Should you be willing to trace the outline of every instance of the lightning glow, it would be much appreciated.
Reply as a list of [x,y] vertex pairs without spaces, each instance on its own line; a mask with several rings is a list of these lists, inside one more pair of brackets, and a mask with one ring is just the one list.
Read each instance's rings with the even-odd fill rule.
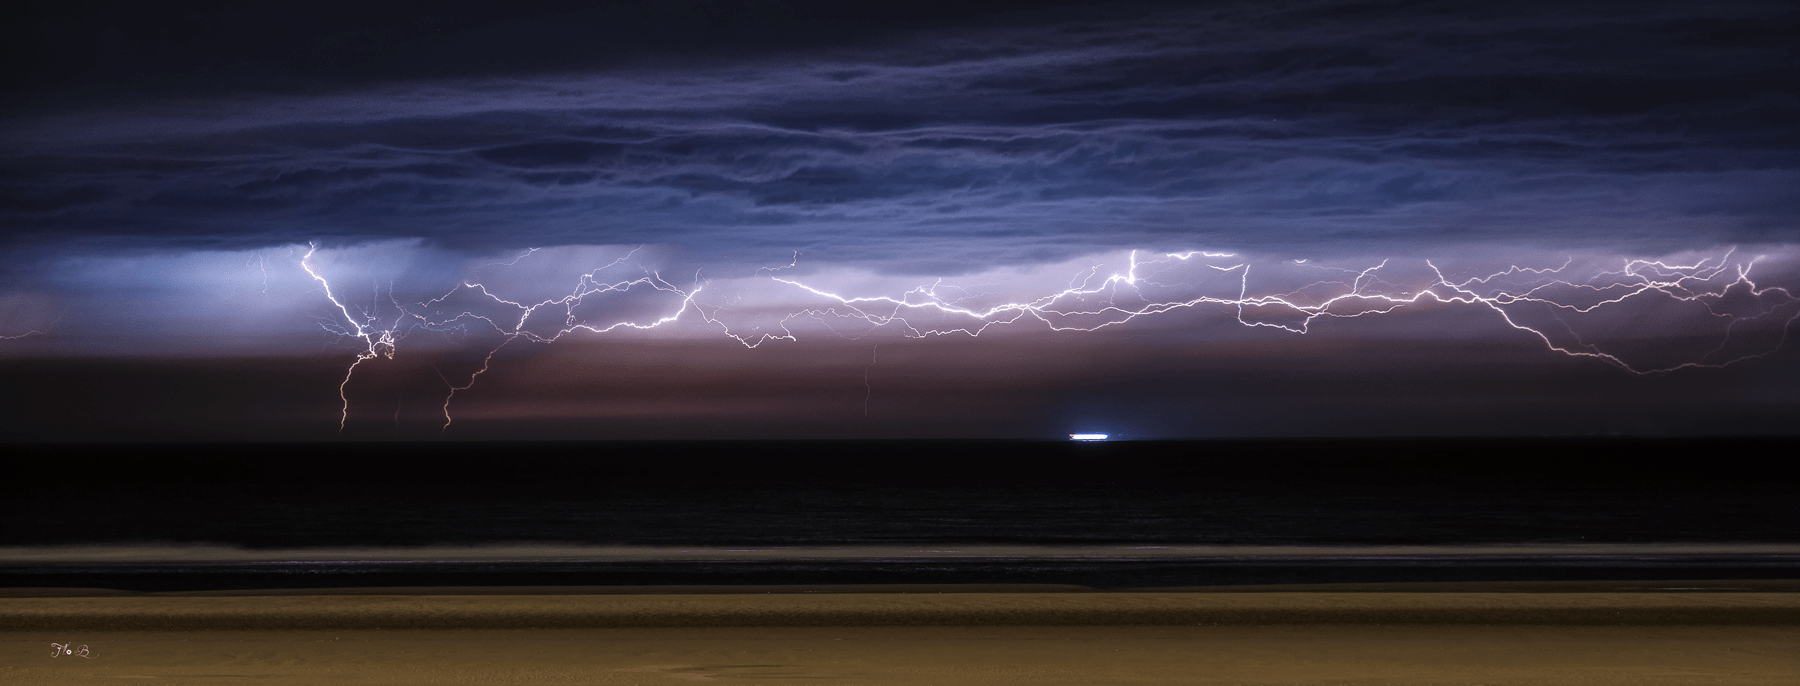
[[[393,359],[406,338],[428,332],[488,340],[480,367],[460,382],[444,375],[443,430],[451,427],[453,399],[490,371],[495,354],[514,341],[548,345],[571,335],[657,330],[684,322],[689,335],[696,325],[752,349],[814,333],[857,340],[884,332],[906,338],[1040,331],[1074,334],[1143,323],[1184,311],[1229,319],[1248,329],[1269,329],[1281,335],[1307,335],[1321,318],[1350,319],[1435,308],[1476,308],[1536,340],[1549,353],[1600,361],[1633,375],[1665,374],[1685,369],[1722,367],[1765,356],[1781,347],[1800,312],[1800,301],[1787,288],[1758,285],[1751,275],[1760,258],[1740,258],[1734,250],[1682,263],[1629,257],[1581,275],[1574,257],[1557,266],[1513,266],[1480,275],[1452,279],[1435,261],[1423,260],[1424,269],[1397,272],[1392,259],[1360,267],[1327,266],[1308,260],[1278,260],[1260,267],[1234,253],[1198,251],[1159,254],[1147,259],[1131,250],[1115,272],[1098,259],[1068,277],[1063,287],[1022,299],[1010,296],[1031,286],[985,283],[958,286],[938,278],[895,292],[859,293],[830,285],[831,275],[780,276],[800,269],[800,257],[787,265],[760,268],[709,302],[699,299],[710,283],[696,274],[692,286],[678,287],[640,263],[637,249],[578,276],[562,296],[533,300],[518,299],[478,280],[467,280],[435,298],[407,304],[377,289],[386,306],[353,307],[313,261],[316,244],[301,257],[298,265],[319,286],[333,316],[319,321],[321,329],[357,343],[340,386],[340,431],[350,416],[349,382],[359,367],[379,358]],[[1689,338],[1703,330],[1711,342],[1685,359],[1642,353],[1641,339],[1655,339],[1659,326]],[[772,287],[797,306],[755,302],[741,294],[747,289]],[[543,251],[534,248],[508,261],[483,265],[524,268]],[[872,389],[864,369],[865,413]]]
[[361,317],[352,314],[348,306],[333,294],[329,281],[315,270],[310,261],[318,249],[316,244],[312,244],[299,262],[300,267],[314,280],[320,284],[326,297],[338,311],[351,328],[345,329],[334,321],[320,321],[321,328],[338,335],[358,339],[364,347],[350,365],[339,387],[340,397],[343,402],[340,424],[340,432],[348,421],[349,400],[346,389],[357,367],[364,362],[383,356],[392,359],[396,352],[395,327],[376,327],[376,317],[364,311]]

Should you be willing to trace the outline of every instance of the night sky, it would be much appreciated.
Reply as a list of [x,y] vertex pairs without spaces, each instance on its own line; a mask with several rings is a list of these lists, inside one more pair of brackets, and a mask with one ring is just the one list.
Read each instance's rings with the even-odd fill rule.
[[1793,434],[1800,405],[1800,141],[1799,10],[1784,2],[704,2],[648,3],[210,3],[36,2],[11,11],[0,33],[0,354],[5,440],[148,440],[810,438],[1053,438],[1088,430],[1129,438]]

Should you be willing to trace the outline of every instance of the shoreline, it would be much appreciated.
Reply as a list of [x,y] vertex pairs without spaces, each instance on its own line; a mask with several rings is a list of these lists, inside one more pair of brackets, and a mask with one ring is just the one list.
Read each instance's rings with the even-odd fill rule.
[[1351,584],[1343,586],[1098,590],[1075,586],[895,586],[675,587],[323,589],[165,593],[110,592],[103,589],[10,589],[0,596],[0,625],[14,631],[135,631],[429,629],[566,629],[711,627],[1358,625],[1526,625],[1605,626],[1701,625],[1800,626],[1800,581],[1766,581],[1592,582],[1409,585]]
[[720,595],[743,594],[928,594],[1001,593],[1555,593],[1800,593],[1800,579],[1751,579],[1547,581],[1354,582],[1344,583],[1234,585],[1125,588],[1101,588],[1072,584],[819,584],[735,585],[443,586],[393,586],[231,589],[192,591],[143,591],[107,588],[58,587],[0,587],[0,600],[11,598],[298,596],[437,595],[465,596],[574,595]]

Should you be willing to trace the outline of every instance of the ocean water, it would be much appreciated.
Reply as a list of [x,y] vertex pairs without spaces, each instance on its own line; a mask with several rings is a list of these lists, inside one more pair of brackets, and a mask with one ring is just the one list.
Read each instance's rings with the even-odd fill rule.
[[1771,457],[1794,453],[1794,440],[1515,439],[1474,441],[921,442],[412,443],[115,445],[75,460],[64,445],[19,445],[6,459],[29,487],[1,504],[0,586],[197,590],[305,587],[952,583],[1050,583],[1109,588],[1398,581],[1800,579],[1800,476]]

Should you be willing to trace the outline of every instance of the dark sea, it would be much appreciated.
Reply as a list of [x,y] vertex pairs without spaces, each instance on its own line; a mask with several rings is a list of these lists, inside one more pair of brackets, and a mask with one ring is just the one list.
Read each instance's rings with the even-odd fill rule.
[[1800,476],[1795,439],[1560,439],[1343,441],[388,443],[90,445],[30,444],[8,446],[9,493],[0,509],[0,587],[104,588],[155,591],[412,586],[596,586],[898,584],[1071,584],[1099,588],[1443,581],[1800,579]]

